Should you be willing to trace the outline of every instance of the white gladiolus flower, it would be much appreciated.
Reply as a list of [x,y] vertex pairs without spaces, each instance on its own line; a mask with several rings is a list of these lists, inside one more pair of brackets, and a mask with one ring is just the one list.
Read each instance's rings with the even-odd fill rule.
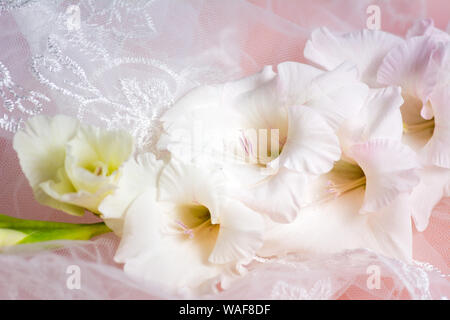
[[373,88],[381,87],[382,85],[377,82],[377,72],[386,54],[394,47],[404,42],[403,39],[387,32],[379,30],[364,30],[348,33],[338,35],[330,32],[327,28],[323,27],[312,32],[311,39],[307,41],[304,51],[304,57],[328,70],[330,70],[347,61],[355,64],[358,68],[361,80]]
[[307,65],[291,62],[278,65],[276,74],[269,65],[258,74],[237,81],[215,86],[204,86],[191,91],[171,108],[162,118],[166,132],[159,146],[165,148],[186,162],[215,162],[218,166],[223,168],[230,179],[234,179],[240,187],[236,195],[255,210],[269,214],[275,220],[285,222],[291,221],[297,214],[301,205],[298,200],[304,189],[309,176],[327,172],[340,157],[341,153],[336,132],[343,122],[360,109],[367,95],[368,87],[358,81],[355,67],[345,64],[341,65],[331,72],[325,72]]
[[305,48],[304,55],[310,60],[328,69],[346,61],[357,64],[363,81],[373,88],[393,85],[401,87],[404,103],[401,108],[404,127],[403,141],[418,153],[423,167],[420,171],[421,183],[413,193],[412,200],[415,204],[412,210],[417,229],[422,231],[426,228],[432,209],[443,196],[449,196],[450,176],[450,126],[450,114],[448,106],[448,98],[450,94],[450,34],[434,27],[432,20],[426,19],[417,22],[408,32],[405,40],[388,33],[380,31],[366,30],[340,35],[334,34],[325,29],[315,30]]
[[186,293],[208,291],[226,286],[228,277],[239,271],[241,264],[250,262],[256,251],[262,246],[264,226],[262,217],[239,201],[228,195],[226,184],[221,171],[184,164],[172,158],[166,165],[154,158],[153,154],[148,153],[140,156],[125,166],[124,171],[128,178],[120,180],[118,189],[104,200],[99,209],[108,224],[119,225],[116,221],[123,220],[122,240],[115,257],[116,262],[125,263],[124,270],[132,276],[158,284],[178,293]]
[[22,169],[30,184],[37,200],[41,203],[74,215],[83,215],[85,208],[94,213],[98,213],[98,206],[105,196],[114,190],[120,178],[122,164],[128,160],[134,151],[133,140],[130,135],[122,131],[108,131],[84,125],[80,125],[77,120],[60,115],[52,118],[41,116],[34,117],[28,121],[24,129],[17,132],[14,138],[14,148],[18,154]]

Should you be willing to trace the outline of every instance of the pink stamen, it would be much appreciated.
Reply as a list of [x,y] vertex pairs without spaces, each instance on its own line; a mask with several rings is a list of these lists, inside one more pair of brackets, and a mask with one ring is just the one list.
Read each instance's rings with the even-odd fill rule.
[[241,144],[242,144],[245,151],[247,155],[250,155],[252,152],[253,151],[251,142],[250,142],[244,134],[242,134],[240,138]]

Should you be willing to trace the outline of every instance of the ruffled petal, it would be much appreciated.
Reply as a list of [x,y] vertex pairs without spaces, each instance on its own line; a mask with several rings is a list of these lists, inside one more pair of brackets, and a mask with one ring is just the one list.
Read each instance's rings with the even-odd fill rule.
[[280,165],[289,169],[304,173],[320,174],[328,171],[332,168],[335,161],[339,160],[341,153],[339,145],[339,141],[333,130],[321,116],[311,108],[303,106],[293,106],[288,108],[289,118],[289,126],[287,139],[279,158]]
[[13,146],[18,154],[21,166],[23,171],[33,188],[37,187],[40,183],[53,179],[57,174],[58,169],[64,167],[65,151],[65,147],[67,142],[74,137],[78,128],[79,124],[77,120],[63,115],[59,115],[52,118],[44,116],[37,116],[29,119],[23,130],[18,131],[14,138]]
[[380,89],[371,89],[365,104],[358,114],[358,115],[346,121],[339,132],[340,141],[344,153],[348,153],[349,149],[353,144],[366,142],[375,138],[383,138],[392,139],[400,141],[403,133],[403,127],[402,116],[400,108],[403,103],[403,100],[400,87],[388,87]]
[[363,170],[366,177],[366,189],[364,198],[364,202],[360,210],[361,213],[376,212],[389,204],[402,193],[411,193],[414,187],[419,183],[419,179],[415,171],[419,165],[414,152],[409,148],[398,141],[385,139],[373,139],[366,143],[353,145],[350,150],[350,155],[358,164]]
[[434,26],[434,21],[431,19],[423,19],[415,22],[413,26],[407,31],[406,37],[407,39],[418,36],[424,36],[431,37],[437,41],[450,41],[450,35],[446,32],[439,29]]
[[441,62],[439,61],[442,54],[441,46],[435,42],[432,38],[426,37],[412,37],[403,44],[396,47],[389,52],[384,59],[379,69],[377,78],[380,83],[388,85],[401,86],[403,90],[403,95],[409,95],[416,97],[422,101],[423,107],[421,115],[427,119],[432,119],[432,114],[426,108],[427,103],[434,88],[437,82],[438,72]]
[[213,224],[220,223],[222,196],[226,191],[227,188],[223,173],[219,169],[204,167],[200,167],[193,165],[185,164],[173,157],[163,169],[160,176],[158,184],[158,200],[163,201],[169,201],[174,203],[187,204],[199,204],[208,208],[211,215],[211,220]]
[[110,185],[109,189],[114,188],[118,178],[117,174],[120,166],[132,156],[134,149],[133,137],[126,132],[118,130],[110,131],[104,130],[96,127],[86,126],[81,126],[74,138],[69,141],[67,145],[65,168],[70,180],[77,190],[81,190],[92,193],[96,193],[101,189],[105,189],[107,185]]
[[293,62],[286,62],[279,65],[278,66],[280,94],[286,106],[303,105],[311,107],[325,118],[333,129],[337,130],[345,120],[357,113],[363,105],[368,93],[368,86],[358,80],[358,75],[356,67],[348,63],[344,63],[333,70],[328,72],[324,72],[313,67]]
[[409,194],[401,194],[397,199],[392,202],[386,207],[382,209],[375,215],[369,215],[369,222],[376,244],[374,244],[375,250],[388,256],[403,260],[410,263],[412,259],[412,250],[413,246],[412,239],[412,235],[411,212],[412,206],[409,200]]
[[[99,213],[98,207],[102,200],[108,192],[112,190],[111,188],[101,189],[94,193],[83,191],[78,191],[74,190],[73,192],[61,193],[61,189],[69,186],[70,181],[67,177],[65,180],[56,181],[48,181],[40,185],[41,189],[49,196],[53,199],[64,204],[65,205],[60,205],[56,204],[54,207],[62,210],[67,209],[71,211],[64,211],[76,215],[83,215],[85,208],[93,213]],[[75,207],[75,211],[72,211],[72,207]],[[50,202],[48,205],[53,206]]]
[[273,220],[280,223],[288,223],[294,220],[299,213],[302,205],[302,196],[305,190],[309,186],[307,183],[307,177],[303,174],[281,167],[280,166],[277,173],[268,177],[253,187],[245,188],[238,190],[236,196],[251,208],[258,212],[266,214]]
[[[241,124],[243,129],[249,128],[258,129],[264,129],[268,130],[273,129],[280,129],[280,139],[284,138],[287,127],[287,116],[284,108],[282,108],[280,97],[278,93],[278,85],[276,79],[272,77],[269,81],[259,84],[259,86],[249,91],[243,92],[238,95],[230,102],[230,106],[234,113],[238,115],[240,119],[239,123]],[[225,85],[229,86],[230,84]]]
[[39,185],[40,190],[36,194],[41,197],[44,194],[52,199],[44,203],[47,205],[74,215],[83,215],[86,208],[92,212],[97,213],[98,206],[101,200],[109,189],[100,189],[95,193],[91,193],[83,191],[77,191],[70,180],[63,168],[59,168],[57,175],[54,180],[45,181]]
[[208,258],[213,249],[217,236],[218,228],[214,226],[209,227],[198,234],[192,239],[182,234],[171,234],[167,232],[166,227],[167,211],[171,209],[154,201],[154,191],[148,190],[137,198],[127,210],[122,239],[114,260],[121,263],[125,263],[124,271],[132,277],[161,287],[174,293],[191,292],[205,286],[209,292],[218,280],[226,271],[227,265],[220,265],[209,262]]
[[[192,120],[198,119],[203,120],[202,117],[211,116],[223,109],[227,109],[232,108],[235,103],[235,99],[247,94],[256,95],[256,99],[260,101],[264,99],[258,99],[258,93],[264,95],[266,90],[259,90],[259,88],[267,86],[276,76],[271,66],[265,66],[260,72],[245,78],[220,85],[212,86],[201,86],[190,91],[169,109],[164,114],[161,118],[163,122],[165,130],[170,133],[171,129],[182,127],[185,125],[192,124]],[[225,121],[219,117],[219,121],[214,122],[214,126]],[[209,120],[214,121],[217,117],[211,117]],[[256,90],[255,94],[251,94],[254,90]],[[204,124],[209,125],[209,121]]]
[[220,228],[216,243],[212,252],[208,259],[211,263],[222,264],[248,259],[253,257],[257,249],[259,249],[263,243],[264,221],[260,215],[238,201],[228,198],[221,201]]
[[420,182],[418,185],[413,191],[411,195],[411,200],[412,214],[415,224],[417,230],[421,232],[427,228],[430,216],[434,208],[444,196],[449,196],[446,192],[446,188],[449,188],[450,184],[450,170],[445,168],[433,167],[429,167],[418,170]]
[[131,159],[124,164],[119,182],[116,190],[105,198],[99,206],[99,211],[102,215],[102,219],[122,219],[127,209],[136,197],[148,189],[154,189],[156,194],[157,180],[163,164],[163,160],[157,160],[154,154],[150,153],[146,153],[144,154],[138,155],[136,159]]
[[304,56],[311,61],[323,67],[328,70],[332,70],[344,62],[348,61],[356,65],[359,71],[360,79],[371,87],[381,87],[377,80],[377,71],[383,59],[389,50],[403,42],[401,38],[389,33],[378,30],[371,30],[365,29],[360,31],[338,35],[331,32],[326,28],[321,28],[313,31],[311,35],[311,39],[307,41],[304,51]]
[[450,83],[448,86],[444,86],[435,91],[431,97],[431,103],[433,107],[434,117],[434,130],[432,136],[421,152],[421,155],[425,163],[432,164],[436,166],[450,169]]
[[[17,132],[14,138],[13,146],[17,153],[19,158],[21,167],[33,190],[36,200],[41,203],[74,215],[83,215],[84,209],[77,206],[62,203],[58,200],[52,197],[41,189],[42,183],[58,183],[62,179],[60,171],[64,168],[64,163],[66,155],[66,145],[68,141],[74,137],[77,131],[79,124],[77,120],[63,115],[59,115],[52,118],[44,116],[37,116],[28,120],[24,129]],[[63,179],[62,184],[69,190],[74,190],[70,182]]]
[[264,66],[262,70],[255,74],[241,79],[236,81],[228,82],[224,85],[224,93],[223,95],[224,99],[232,99],[246,92],[254,90],[271,82],[276,77],[276,73],[273,71],[273,67],[269,65],[270,66]]
[[[162,116],[164,132],[158,144],[158,149],[167,149],[185,162],[198,161],[210,161],[222,162],[233,155],[227,154],[227,150],[234,150],[239,143],[238,134],[240,129],[251,128],[259,128],[258,124],[263,125],[265,120],[274,114],[267,116],[266,107],[272,108],[278,104],[272,102],[275,95],[274,89],[270,89],[270,84],[275,76],[271,66],[267,66],[259,73],[236,81],[214,86],[203,86],[192,90],[182,98]],[[262,123],[257,123],[262,119]]]
[[304,208],[301,214],[291,224],[278,224],[267,221],[267,230],[263,247],[258,251],[258,255],[270,257],[275,255],[279,256],[290,253],[305,254],[337,253],[347,250],[362,248],[368,248],[380,254],[399,259],[410,261],[412,250],[410,207],[409,200],[406,194],[401,195],[389,205],[375,213],[370,215],[364,215],[358,214],[364,199],[364,188],[358,188],[330,201]]

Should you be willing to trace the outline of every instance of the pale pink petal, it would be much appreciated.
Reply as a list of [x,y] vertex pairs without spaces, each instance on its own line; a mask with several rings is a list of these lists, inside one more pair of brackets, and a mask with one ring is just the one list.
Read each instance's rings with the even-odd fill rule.
[[282,167],[280,167],[275,175],[269,176],[258,184],[245,190],[239,190],[238,197],[251,208],[258,212],[266,214],[275,221],[281,223],[289,223],[296,217],[300,210],[302,196],[305,190],[308,186],[306,182],[307,181],[305,175]]
[[211,215],[211,220],[214,224],[219,223],[220,212],[221,208],[222,196],[226,189],[224,177],[221,171],[206,167],[202,167],[184,163],[173,157],[172,157],[168,164],[163,168],[158,181],[158,201],[169,201],[173,203],[186,204],[199,204],[208,208]]
[[182,98],[162,116],[164,131],[158,144],[159,149],[167,149],[185,162],[196,161],[222,162],[227,159],[235,157],[234,151],[241,145],[238,137],[240,130],[248,128],[257,129],[283,128],[283,122],[287,122],[285,113],[277,101],[275,76],[271,66],[267,66],[259,73],[236,81],[214,86],[205,86],[197,88],[191,91]]
[[415,224],[417,230],[422,232],[427,228],[430,217],[434,207],[439,203],[443,196],[449,196],[446,192],[446,188],[449,188],[450,184],[450,170],[445,168],[433,167],[427,167],[418,171],[420,178],[420,183],[414,189],[411,195],[412,214]]
[[435,91],[431,97],[431,103],[433,108],[435,125],[432,137],[425,146],[421,152],[425,163],[432,164],[441,167],[450,169],[450,84],[442,87]]
[[328,70],[332,70],[344,62],[348,61],[356,65],[359,71],[362,81],[366,83],[371,87],[378,87],[381,85],[377,81],[377,71],[383,59],[389,50],[403,42],[401,38],[392,34],[378,30],[372,30],[364,29],[360,31],[342,34],[335,34],[331,32],[326,28],[321,28],[313,31],[311,35],[311,39],[305,44],[304,56],[313,62],[318,64]]
[[344,121],[358,112],[363,105],[368,92],[368,86],[358,80],[358,73],[356,67],[350,63],[345,63],[328,72],[324,72],[313,67],[302,64],[290,62],[286,62],[278,65],[279,80],[279,90],[286,106],[303,105],[311,107],[321,114],[328,122],[333,129],[337,130]]
[[360,211],[361,213],[372,212],[376,212],[391,203],[399,194],[412,192],[413,188],[419,183],[419,179],[415,171],[418,166],[416,155],[412,150],[398,141],[386,139],[373,139],[366,143],[352,146],[350,150],[350,155],[358,164],[362,169],[366,177],[366,189],[363,204]]
[[232,98],[246,92],[251,91],[265,85],[275,78],[277,74],[273,70],[273,66],[264,66],[264,68],[259,72],[253,75],[241,79],[236,81],[228,82],[224,85],[224,92],[223,97],[226,99],[231,97]]
[[406,37],[407,39],[418,36],[422,36],[433,37],[437,41],[450,41],[450,35],[446,32],[439,29],[434,26],[434,21],[431,19],[423,19],[417,21],[407,32]]
[[330,201],[325,202],[319,205],[304,208],[296,220],[289,224],[278,224],[268,220],[264,246],[258,251],[259,255],[268,257],[276,255],[281,256],[288,253],[307,254],[336,253],[351,249],[367,248],[381,254],[410,262],[412,249],[410,206],[407,195],[403,194],[389,205],[371,215],[364,215],[358,214],[364,199],[364,188],[358,188]]
[[373,215],[369,215],[369,221],[373,234],[376,239],[378,249],[376,250],[388,256],[397,258],[411,263],[413,250],[412,234],[411,211],[412,206],[410,202],[407,194],[402,194],[388,206],[380,210]]
[[387,138],[401,141],[403,130],[402,116],[400,108],[403,103],[403,100],[400,87],[389,87],[380,89],[371,89],[364,106],[356,116],[348,120],[339,132],[340,141],[344,153],[347,153],[349,148],[355,143],[363,143],[375,138]]
[[248,259],[253,257],[257,249],[261,248],[263,241],[264,227],[264,221],[261,215],[247,207],[239,201],[229,198],[223,200],[221,204],[220,226],[219,233],[213,250],[208,260],[213,263],[218,264],[223,264]]
[[[442,54],[441,46],[429,37],[413,37],[390,51],[386,56],[378,71],[378,82],[388,85],[401,86],[404,94],[410,95],[416,97],[421,100],[424,109],[437,82],[438,72],[440,66],[440,62],[436,62]],[[423,110],[421,114],[431,120],[432,115],[429,110]]]
[[124,165],[118,185],[112,194],[107,196],[98,207],[103,219],[118,219],[123,218],[127,208],[138,195],[148,189],[155,189],[156,183],[163,164],[163,160],[157,160],[154,154],[150,153],[147,153],[138,155],[136,159],[132,158]]
[[149,190],[141,195],[135,200],[127,211],[122,240],[115,256],[115,262],[125,263],[124,270],[131,277],[151,284],[155,284],[174,293],[187,292],[185,293],[199,292],[202,287],[207,287],[206,291],[210,292],[220,275],[224,273],[226,266],[209,263],[208,258],[213,249],[217,235],[217,227],[211,226],[198,233],[191,239],[186,235],[168,233],[168,212],[173,209],[161,205],[154,201],[155,196],[153,191]]
[[289,118],[289,127],[287,140],[279,157],[279,164],[289,169],[304,173],[320,174],[328,171],[332,168],[335,161],[339,160],[341,153],[339,145],[339,141],[333,130],[321,116],[321,115],[309,107],[301,106],[292,106],[288,108]]

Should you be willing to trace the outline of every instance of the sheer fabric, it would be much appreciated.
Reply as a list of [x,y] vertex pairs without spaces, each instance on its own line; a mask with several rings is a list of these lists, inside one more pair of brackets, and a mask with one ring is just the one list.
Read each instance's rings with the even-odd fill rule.
[[[224,1],[132,0],[80,0],[68,1],[46,0],[0,0],[0,182],[0,213],[22,218],[84,223],[98,221],[92,214],[78,219],[39,205],[33,198],[31,190],[21,170],[11,142],[14,133],[28,117],[38,114],[52,115],[59,113],[74,116],[84,122],[110,128],[122,128],[133,134],[141,151],[153,151],[160,132],[159,116],[186,91],[195,86],[232,80],[260,70],[263,66],[288,60],[304,62],[303,51],[304,45],[314,27],[326,26],[335,31],[351,31],[366,27],[367,7],[374,4],[381,8],[381,29],[403,35],[416,19],[429,17],[434,19],[438,28],[445,29],[449,20],[450,4],[445,0],[352,1],[348,0],[325,1],[241,0]],[[380,256],[363,249],[327,256],[291,256],[254,260],[249,267],[249,272],[222,293],[201,298],[266,299],[395,299],[402,298],[425,299],[446,299],[450,294],[449,277],[449,217],[450,199],[446,198],[436,207],[427,230],[414,233],[414,264],[410,265]],[[43,250],[43,245],[29,245],[0,255],[0,299],[109,299],[172,298],[151,284],[143,285],[128,278],[112,260],[119,238],[110,234],[88,242],[63,242],[51,250]],[[79,266],[81,273],[81,289],[70,289],[67,284],[69,266]],[[380,272],[382,281],[379,288],[372,288],[368,283],[374,265]]]

